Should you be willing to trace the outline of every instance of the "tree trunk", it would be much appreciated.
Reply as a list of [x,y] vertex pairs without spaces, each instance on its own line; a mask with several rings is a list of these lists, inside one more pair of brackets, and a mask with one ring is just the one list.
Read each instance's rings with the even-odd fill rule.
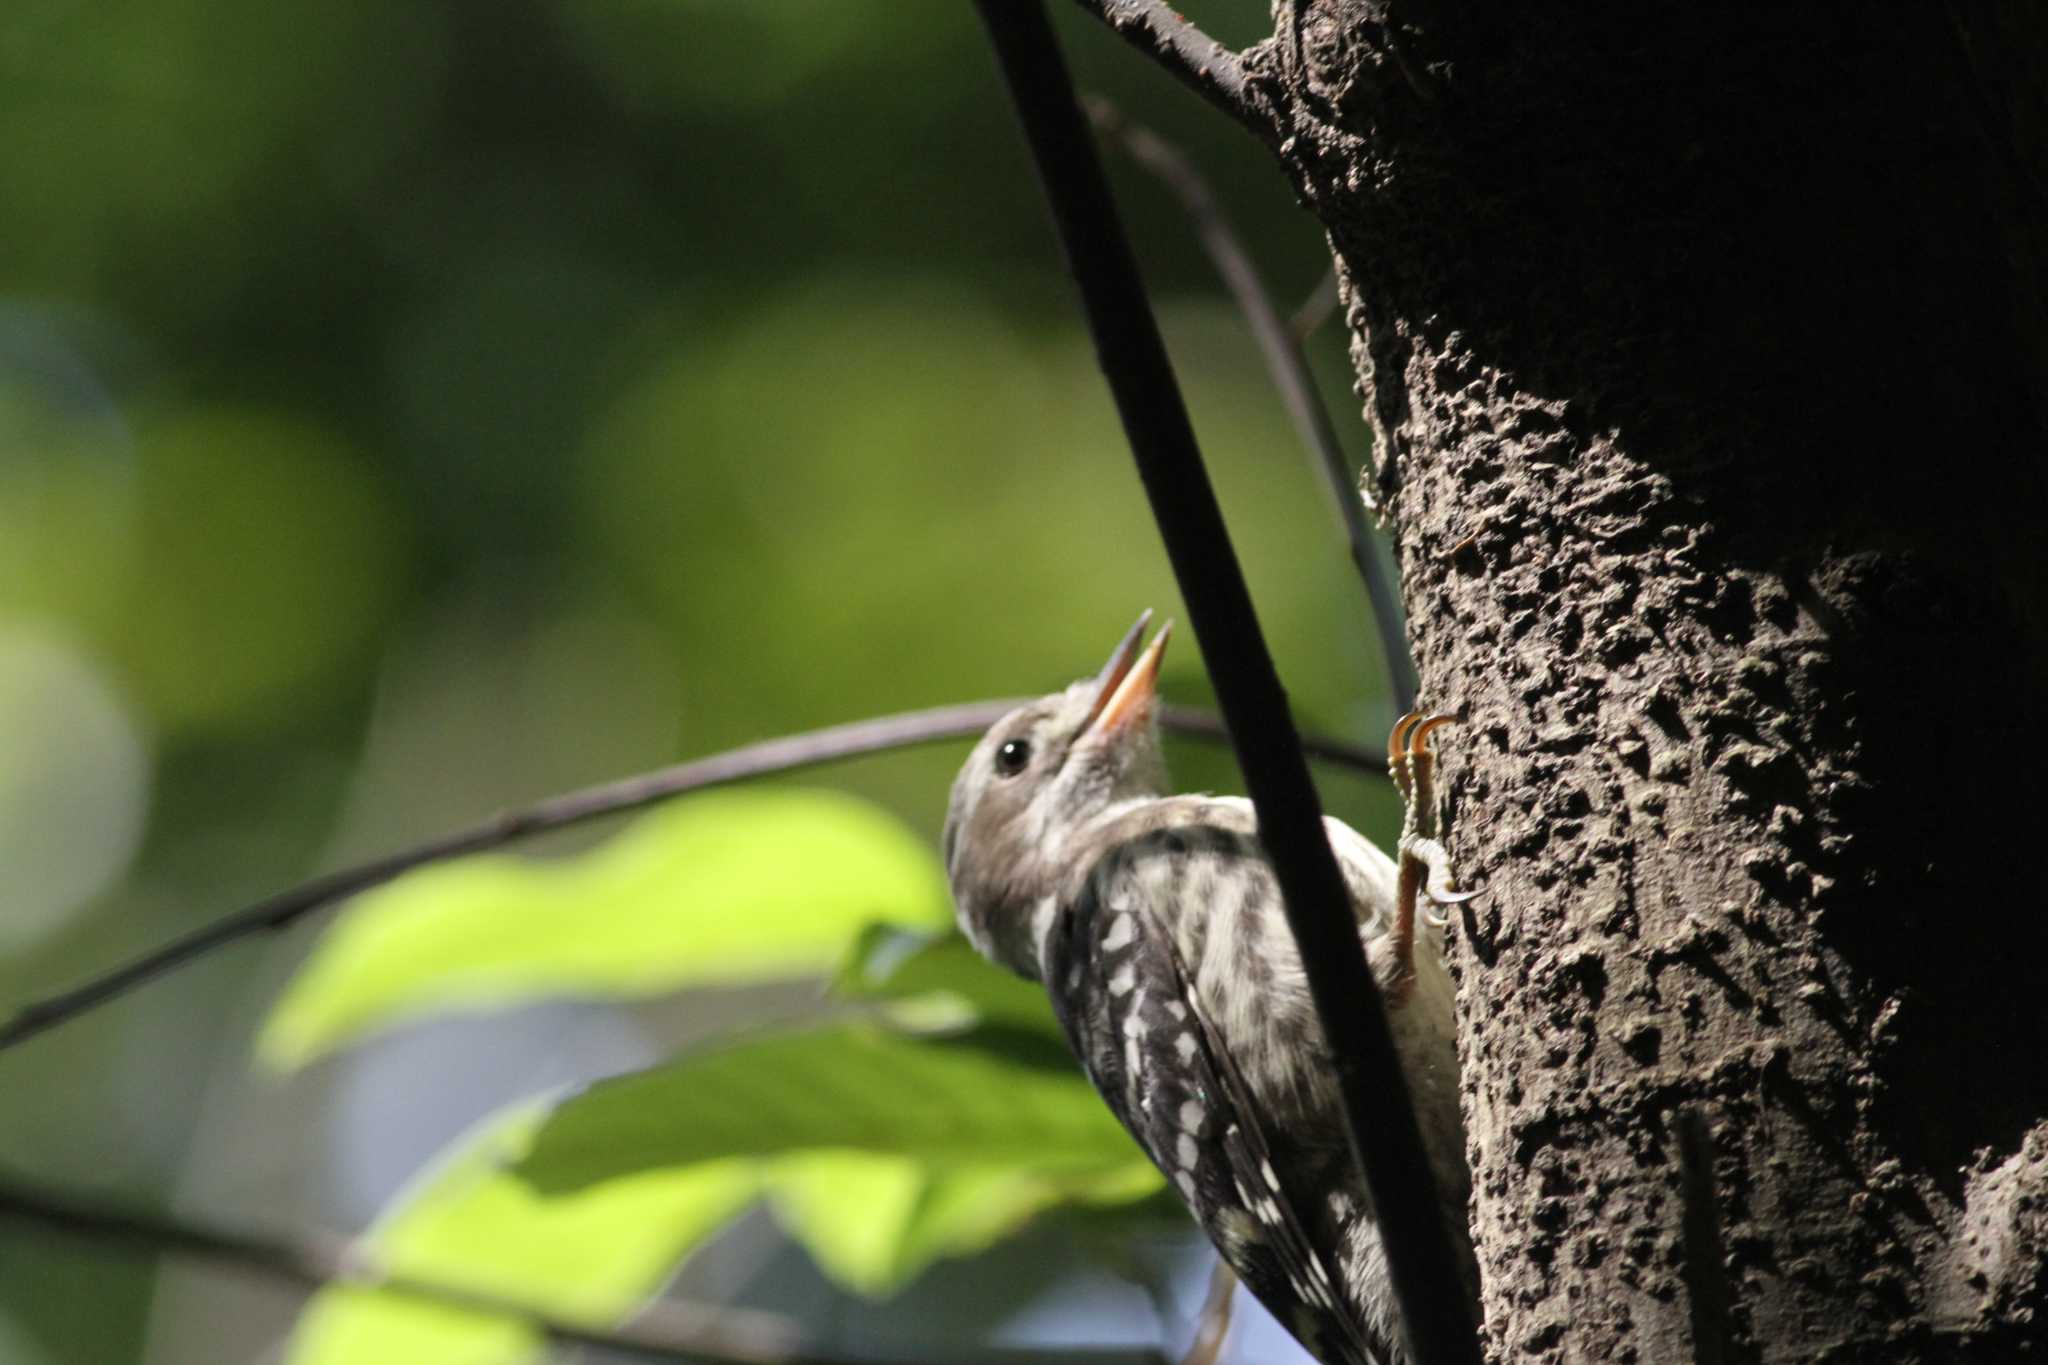
[[1474,1],[1314,0],[1244,58],[1246,89],[1270,107],[1280,159],[1331,237],[1376,451],[1366,482],[1396,534],[1425,705],[1467,720],[1443,736],[1453,849],[1463,879],[1488,891],[1453,932],[1488,1352],[1498,1361],[2001,1361],[2048,1348],[2048,1044],[2041,869],[2032,858],[2042,734],[2044,472],[2044,67],[2048,22],[2036,5],[1524,6]]

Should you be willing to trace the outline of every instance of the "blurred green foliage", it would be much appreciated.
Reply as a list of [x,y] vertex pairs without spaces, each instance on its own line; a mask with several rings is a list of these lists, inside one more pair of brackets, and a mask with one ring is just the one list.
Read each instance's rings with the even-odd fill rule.
[[[621,1317],[662,1282],[682,1252],[710,1235],[756,1196],[761,1178],[754,1163],[736,1160],[641,1172],[562,1199],[546,1199],[505,1171],[523,1153],[541,1114],[524,1104],[487,1122],[406,1192],[370,1236],[384,1269],[536,1305],[561,1316],[603,1325]],[[295,1336],[292,1365],[342,1365],[363,1361],[482,1365],[531,1359],[541,1342],[532,1326],[426,1299],[338,1287],[315,1295]]]
[[[882,920],[850,946],[836,979],[842,999],[892,1002],[891,1010],[724,1042],[651,1069],[607,1080],[553,1105],[518,1105],[463,1140],[380,1220],[367,1243],[386,1271],[505,1296],[601,1328],[619,1320],[746,1205],[765,1195],[786,1229],[840,1285],[875,1295],[897,1290],[938,1256],[977,1252],[1050,1207],[1126,1205],[1156,1193],[1164,1182],[1071,1063],[1043,995],[980,961],[956,934],[915,939]],[[336,1365],[359,1360],[510,1365],[530,1358],[540,1339],[531,1326],[405,1296],[335,1288],[315,1297],[295,1336],[291,1365]],[[419,988],[451,987],[450,1005],[464,1005],[459,964]],[[786,817],[770,802],[747,812],[768,832]],[[425,894],[440,877],[417,873],[392,889]],[[772,919],[779,911],[753,896],[754,908]],[[803,914],[800,897],[779,912]]]
[[[398,4],[388,0],[15,0],[0,25],[0,771],[0,1003],[41,995],[288,881],[553,791],[758,737],[885,710],[1049,687],[1090,670],[1139,606],[1179,610],[970,7],[646,0]],[[330,1122],[356,1073],[347,1059],[258,1083],[247,1078],[257,1027],[311,934],[217,957],[1,1060],[0,1151],[0,1162],[35,1175],[243,1219],[326,1222],[357,1206],[333,1194],[357,1152]],[[1390,720],[1342,545],[1244,336],[1167,197],[1115,167],[1223,499],[1294,699],[1308,724],[1370,739]],[[263,1314],[177,1314],[190,1296],[152,1269],[0,1231],[0,1334],[9,1362],[103,1361],[253,1353]],[[1060,8],[1080,79],[1183,142],[1210,171],[1285,303],[1306,294],[1327,264],[1319,237],[1257,150],[1108,36]],[[958,748],[842,764],[821,778],[877,801],[930,838]],[[1327,780],[1331,808],[1385,834],[1393,806],[1373,783]],[[1231,41],[1262,31],[1264,0],[1214,0],[1198,17]],[[1175,747],[1183,785],[1229,788],[1235,774],[1213,750]],[[1206,695],[1193,649],[1175,651],[1164,688],[1186,702]],[[1325,333],[1315,357],[1333,397],[1350,383],[1340,345]],[[1355,450],[1363,442],[1349,401],[1332,403]]]
[[480,856],[428,867],[356,899],[323,938],[269,1017],[257,1041],[260,1056],[276,1068],[295,1068],[373,1028],[387,1027],[431,1010],[493,1008],[556,994],[634,998],[693,986],[746,984],[830,972],[864,931],[882,923],[937,929],[951,918],[943,874],[927,843],[868,805],[828,791],[758,790],[704,794],[641,817],[606,845],[572,861],[537,863],[508,856]]

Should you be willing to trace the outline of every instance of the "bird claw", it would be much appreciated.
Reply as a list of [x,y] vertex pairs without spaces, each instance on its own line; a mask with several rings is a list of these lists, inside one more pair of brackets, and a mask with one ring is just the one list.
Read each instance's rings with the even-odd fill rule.
[[1428,747],[1429,736],[1437,729],[1454,722],[1457,717],[1410,712],[1395,723],[1389,738],[1389,772],[1404,801],[1403,827],[1398,846],[1399,866],[1395,919],[1404,965],[1412,956],[1412,938],[1418,898],[1426,896],[1432,907],[1422,911],[1424,920],[1439,927],[1447,921],[1441,909],[1473,899],[1480,892],[1456,890],[1448,852],[1437,838],[1434,787],[1434,756]]
[[[1426,796],[1433,771],[1434,759],[1427,746],[1428,737],[1438,728],[1456,722],[1457,717],[1446,715],[1425,716],[1421,713],[1412,711],[1398,719],[1390,733],[1388,753],[1388,770],[1409,809],[1410,817],[1415,813],[1418,784]],[[1433,803],[1423,803],[1430,805],[1429,818],[1434,821]]]
[[1400,843],[1400,852],[1406,858],[1412,858],[1421,863],[1428,872],[1420,890],[1437,906],[1453,906],[1470,900],[1480,894],[1477,890],[1460,891],[1455,888],[1448,852],[1438,840],[1418,836],[1406,838]]
[[1432,838],[1437,830],[1434,794],[1434,756],[1427,745],[1433,731],[1458,720],[1452,715],[1425,716],[1418,712],[1411,712],[1398,719],[1390,733],[1388,770],[1404,801],[1403,845],[1415,838]]

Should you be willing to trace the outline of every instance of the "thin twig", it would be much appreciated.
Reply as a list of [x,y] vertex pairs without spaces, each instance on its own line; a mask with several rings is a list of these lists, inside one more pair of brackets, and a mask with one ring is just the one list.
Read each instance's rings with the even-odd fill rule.
[[[12,1048],[236,940],[288,926],[314,910],[382,884],[416,868],[643,807],[690,791],[885,750],[980,734],[1020,701],[1001,699],[909,712],[786,736],[561,795],[521,809],[501,813],[465,829],[362,863],[323,874],[221,917],[71,989],[21,1006],[0,1030],[0,1052]],[[1227,739],[1221,720],[1209,712],[1166,707],[1161,720],[1167,727],[1207,738]],[[1384,772],[1384,757],[1337,740],[1313,740],[1312,750],[1333,762]]]
[[[359,1241],[326,1234],[287,1238],[246,1232],[111,1205],[79,1195],[32,1188],[12,1179],[0,1179],[0,1221],[11,1220],[136,1253],[170,1253],[232,1266],[309,1289],[343,1286],[386,1293],[525,1324],[553,1345],[586,1347],[638,1359],[707,1362],[723,1365],[879,1365],[877,1357],[830,1356],[804,1346],[799,1325],[780,1315],[693,1302],[656,1301],[627,1325],[606,1329],[578,1322],[531,1303],[438,1280],[378,1270],[374,1250]],[[1011,1350],[977,1345],[970,1355],[987,1365],[1024,1365],[1053,1359],[1067,1365],[1145,1360],[1140,1352]]]
[[1316,286],[1289,318],[1288,330],[1298,345],[1305,345],[1308,339],[1335,313],[1340,302],[1338,281],[1334,267],[1323,275]]
[[1167,70],[1244,127],[1263,137],[1272,138],[1276,123],[1272,109],[1247,82],[1242,55],[1205,33],[1162,0],[1077,0],[1081,8],[1101,20],[1133,46],[1145,52]]
[[1194,1338],[1178,1365],[1217,1365],[1231,1326],[1233,1305],[1238,1278],[1231,1266],[1218,1255],[1213,1266],[1208,1291],[1198,1319],[1198,1330]]
[[[1383,775],[1388,771],[1384,750],[1354,744],[1325,736],[1312,734],[1302,738],[1302,748],[1312,757],[1337,765]],[[1214,712],[1192,708],[1168,705],[1160,709],[1161,726],[1171,731],[1224,743],[1231,743],[1230,733],[1223,717]]]
[[739,1365],[848,1365],[847,1361],[800,1349],[790,1323],[771,1315],[731,1312],[704,1305],[680,1305],[681,1312],[665,1313],[659,1308],[630,1326],[606,1329],[572,1321],[535,1305],[439,1281],[377,1270],[373,1251],[356,1241],[327,1235],[284,1238],[244,1232],[113,1206],[74,1195],[34,1189],[9,1179],[0,1183],[0,1217],[136,1252],[166,1252],[230,1265],[312,1289],[341,1285],[379,1291],[523,1323],[556,1344],[586,1346],[643,1359],[735,1362]]
[[1097,97],[1086,102],[1091,118],[1105,134],[1116,139],[1133,159],[1169,189],[1181,203],[1208,255],[1247,321],[1283,403],[1326,488],[1366,592],[1396,716],[1414,711],[1416,686],[1395,593],[1381,564],[1351,461],[1345,456],[1300,344],[1281,315],[1250,257],[1197,166],[1178,148],[1146,127],[1128,120],[1110,101]]
[[1351,1143],[1373,1199],[1412,1357],[1420,1365],[1479,1365],[1478,1339],[1376,982],[1368,969],[1343,878],[1329,844],[1308,767],[1127,239],[1042,3],[1025,0],[976,0],[1033,154],[1105,373],[1233,740],[1325,1038],[1340,1063],[1335,1069]]

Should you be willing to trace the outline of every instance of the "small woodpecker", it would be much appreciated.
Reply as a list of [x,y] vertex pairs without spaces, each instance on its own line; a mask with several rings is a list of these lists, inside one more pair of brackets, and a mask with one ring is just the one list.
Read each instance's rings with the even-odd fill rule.
[[[1177,1190],[1226,1262],[1283,1324],[1326,1365],[1400,1365],[1407,1357],[1371,1203],[1351,1158],[1333,1068],[1250,803],[1242,798],[1169,794],[1154,712],[1158,671],[1171,622],[1139,653],[1149,611],[1131,629],[1099,674],[1009,713],[979,741],[952,788],[943,849],[960,927],[986,958],[1044,986],[1071,1045],[1101,1096]],[[1468,1280],[1443,1292],[1476,1294],[1477,1276],[1464,1212],[1470,1184],[1460,1111],[1452,984],[1443,962],[1443,915],[1416,909],[1419,892],[1439,906],[1468,898],[1452,889],[1446,854],[1434,837],[1433,761],[1426,740],[1448,718],[1407,715],[1392,730],[1388,766],[1407,804],[1397,863],[1344,823],[1325,819],[1405,1071],[1445,1216]]]

